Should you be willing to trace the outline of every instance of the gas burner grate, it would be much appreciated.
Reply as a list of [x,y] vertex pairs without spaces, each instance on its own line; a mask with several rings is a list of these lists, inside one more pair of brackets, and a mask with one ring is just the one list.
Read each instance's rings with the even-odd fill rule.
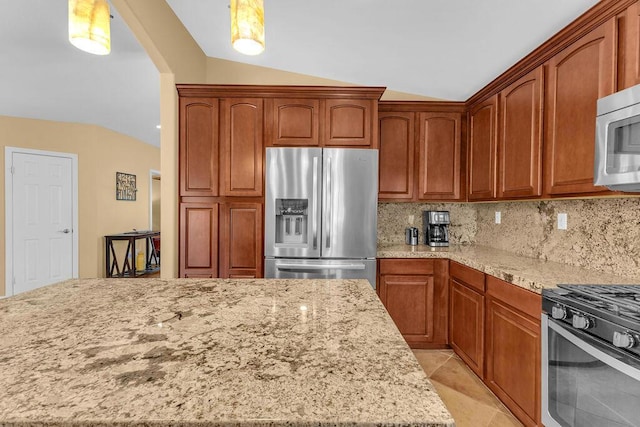
[[640,320],[640,285],[561,285],[560,287],[571,291],[574,298],[581,301],[585,304],[637,320]]

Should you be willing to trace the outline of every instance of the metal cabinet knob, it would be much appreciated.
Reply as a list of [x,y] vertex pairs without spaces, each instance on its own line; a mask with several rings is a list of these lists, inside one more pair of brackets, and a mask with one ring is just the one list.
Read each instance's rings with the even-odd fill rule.
[[630,333],[626,332],[621,332],[615,331],[613,334],[613,342],[612,340],[613,345],[619,348],[632,348],[636,345],[636,341],[634,337]]

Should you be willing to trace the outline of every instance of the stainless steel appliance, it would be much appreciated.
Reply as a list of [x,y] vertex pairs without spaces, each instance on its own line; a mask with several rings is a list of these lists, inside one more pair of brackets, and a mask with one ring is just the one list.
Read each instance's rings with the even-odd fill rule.
[[640,84],[597,100],[595,168],[594,181],[595,185],[603,185],[613,190],[626,191],[640,191]]
[[542,293],[542,421],[546,427],[561,426],[640,426],[640,285],[561,285],[556,289],[545,289]]
[[449,232],[448,227],[450,223],[449,211],[423,211],[423,224],[425,240],[425,244],[434,247],[442,247],[449,246]]
[[378,165],[378,151],[369,149],[321,148],[266,148],[265,244],[265,278],[367,278],[375,288],[376,278]]
[[409,227],[405,229],[405,243],[409,245],[418,245],[419,243],[419,233],[418,228],[414,227]]

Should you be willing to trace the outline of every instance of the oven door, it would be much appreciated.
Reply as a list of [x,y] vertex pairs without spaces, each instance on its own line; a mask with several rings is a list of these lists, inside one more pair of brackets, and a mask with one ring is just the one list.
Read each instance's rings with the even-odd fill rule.
[[542,422],[547,427],[559,426],[576,427],[603,427],[640,426],[640,361],[610,345],[605,344],[577,330],[570,329],[542,314]]

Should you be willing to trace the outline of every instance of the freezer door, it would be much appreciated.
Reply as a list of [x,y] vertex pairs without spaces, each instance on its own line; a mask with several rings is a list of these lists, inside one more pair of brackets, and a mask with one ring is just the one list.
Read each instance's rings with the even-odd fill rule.
[[376,284],[376,259],[356,260],[324,260],[284,259],[265,259],[265,278],[286,278],[309,279],[367,279],[375,290]]
[[376,258],[377,228],[378,161],[378,150],[364,149],[324,148],[323,153],[323,208],[322,231],[322,258]]
[[321,210],[322,148],[266,148],[265,241],[265,256],[284,257],[319,257],[321,252],[321,224],[320,220]]

